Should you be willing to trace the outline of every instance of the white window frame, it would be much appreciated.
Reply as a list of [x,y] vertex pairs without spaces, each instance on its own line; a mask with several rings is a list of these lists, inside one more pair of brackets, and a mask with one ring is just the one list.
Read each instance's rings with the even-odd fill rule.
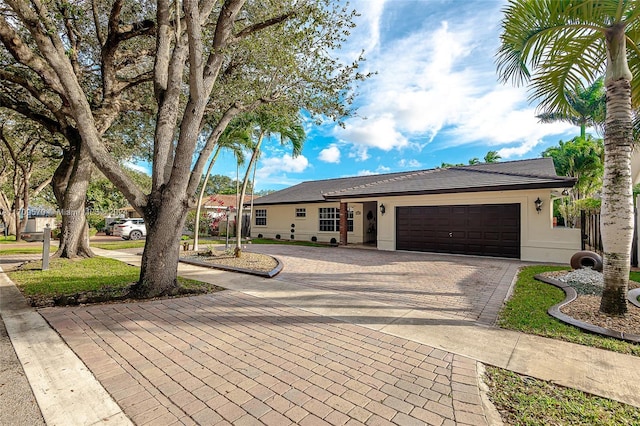
[[[333,207],[322,207],[318,209],[319,219],[319,232],[339,232],[340,228],[340,209]],[[354,223],[353,221],[354,213],[352,210],[347,212],[347,232],[353,232]]]
[[267,226],[267,209],[256,209],[255,212],[255,226]]

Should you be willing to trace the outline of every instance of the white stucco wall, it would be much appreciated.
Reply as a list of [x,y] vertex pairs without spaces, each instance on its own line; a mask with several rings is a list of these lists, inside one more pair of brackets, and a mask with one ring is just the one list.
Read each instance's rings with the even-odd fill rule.
[[[571,256],[580,250],[580,230],[553,226],[551,194],[550,190],[511,191],[427,195],[415,196],[381,197],[374,200],[369,198],[344,200],[354,211],[354,231],[348,233],[348,243],[353,244],[360,244],[369,240],[371,236],[369,225],[374,224],[377,235],[377,246],[379,250],[395,251],[395,208],[403,206],[456,205],[481,204],[521,204],[521,259],[527,261],[562,263],[569,263]],[[260,234],[267,238],[274,238],[278,234],[284,239],[290,239],[290,235],[294,234],[294,239],[310,241],[314,235],[319,242],[328,242],[333,238],[340,242],[339,232],[319,232],[319,207],[341,207],[339,202],[290,205],[255,206],[255,209],[267,209],[267,226],[255,226],[255,213],[251,229],[251,236],[255,238]],[[296,208],[306,208],[306,218],[296,218]],[[534,202],[539,197],[543,202],[542,211],[537,214]],[[385,215],[380,214],[379,204],[385,204]],[[366,216],[369,211],[373,212],[374,220],[367,220]]]
[[[339,210],[340,202],[329,202],[327,203],[313,203],[290,205],[278,205],[254,206],[254,211],[261,209],[267,210],[267,226],[260,226],[255,224],[255,212],[252,220],[251,237],[256,238],[260,233],[266,238],[274,238],[278,235],[287,240],[293,235],[295,240],[310,241],[315,236],[318,242],[324,242],[329,243],[333,237],[339,242],[340,238],[339,231],[333,232],[319,231],[319,208],[333,207]],[[348,243],[362,244],[364,240],[363,204],[349,204],[353,210],[354,228],[353,232],[348,232]],[[306,208],[306,217],[296,217],[297,208]]]
[[[457,205],[480,204],[521,204],[521,259],[527,261],[569,263],[571,257],[575,252],[580,250],[580,229],[553,228],[552,207],[549,190],[528,190],[526,191],[511,191],[476,193],[445,194],[417,196],[385,197],[378,199],[378,204],[384,204],[386,212],[383,216],[378,213],[378,250],[395,250],[395,208],[401,206]],[[537,214],[534,202],[539,197],[543,202],[542,211]]]

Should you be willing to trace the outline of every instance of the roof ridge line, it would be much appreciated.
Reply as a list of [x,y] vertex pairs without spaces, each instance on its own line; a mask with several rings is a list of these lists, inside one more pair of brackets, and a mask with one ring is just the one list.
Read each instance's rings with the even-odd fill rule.
[[428,169],[416,171],[398,172],[399,176],[376,180],[376,181],[341,189],[337,191],[332,191],[321,194],[324,196],[330,194],[335,194],[351,190],[358,188],[365,188],[375,186],[384,183],[394,181],[398,181],[406,179],[410,177],[417,176],[424,174],[430,173],[441,170],[443,169],[436,168],[432,169]]
[[448,169],[454,169],[459,171],[472,172],[491,174],[503,175],[524,177],[537,178],[550,178],[556,180],[564,180],[568,178],[573,179],[577,179],[572,177],[564,176],[557,176],[545,175],[526,173],[519,173],[500,171],[473,169],[468,168],[468,166],[455,166]]

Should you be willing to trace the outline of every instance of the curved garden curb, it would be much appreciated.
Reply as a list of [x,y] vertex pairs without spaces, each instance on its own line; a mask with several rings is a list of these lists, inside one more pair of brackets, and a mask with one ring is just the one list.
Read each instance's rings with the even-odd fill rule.
[[224,270],[225,271],[242,273],[257,276],[265,278],[272,278],[281,272],[283,268],[283,263],[276,257],[271,256],[277,263],[276,267],[272,270],[268,272],[264,272],[258,271],[242,268],[238,268],[214,264],[190,259],[186,259],[180,258],[179,261],[188,264],[214,269]]
[[584,322],[580,321],[561,312],[560,309],[577,298],[577,293],[570,285],[555,279],[536,274],[534,278],[538,280],[555,286],[561,289],[565,292],[565,299],[561,302],[549,308],[547,312],[552,316],[561,321],[587,331],[609,337],[634,343],[640,343],[640,335],[628,334],[608,329]]
[[640,296],[640,288],[638,288],[629,291],[627,296],[629,301],[636,306],[640,308],[640,303],[638,300],[638,296]]

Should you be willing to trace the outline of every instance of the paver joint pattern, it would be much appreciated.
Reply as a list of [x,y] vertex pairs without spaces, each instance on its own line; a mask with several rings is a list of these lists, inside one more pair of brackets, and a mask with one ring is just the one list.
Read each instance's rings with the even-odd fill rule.
[[112,304],[65,308],[45,308],[41,313],[73,349],[136,425],[208,424],[262,425],[414,425],[479,425],[486,424],[477,384],[476,361],[363,327],[339,321],[232,291],[223,291],[212,295],[124,304]]

